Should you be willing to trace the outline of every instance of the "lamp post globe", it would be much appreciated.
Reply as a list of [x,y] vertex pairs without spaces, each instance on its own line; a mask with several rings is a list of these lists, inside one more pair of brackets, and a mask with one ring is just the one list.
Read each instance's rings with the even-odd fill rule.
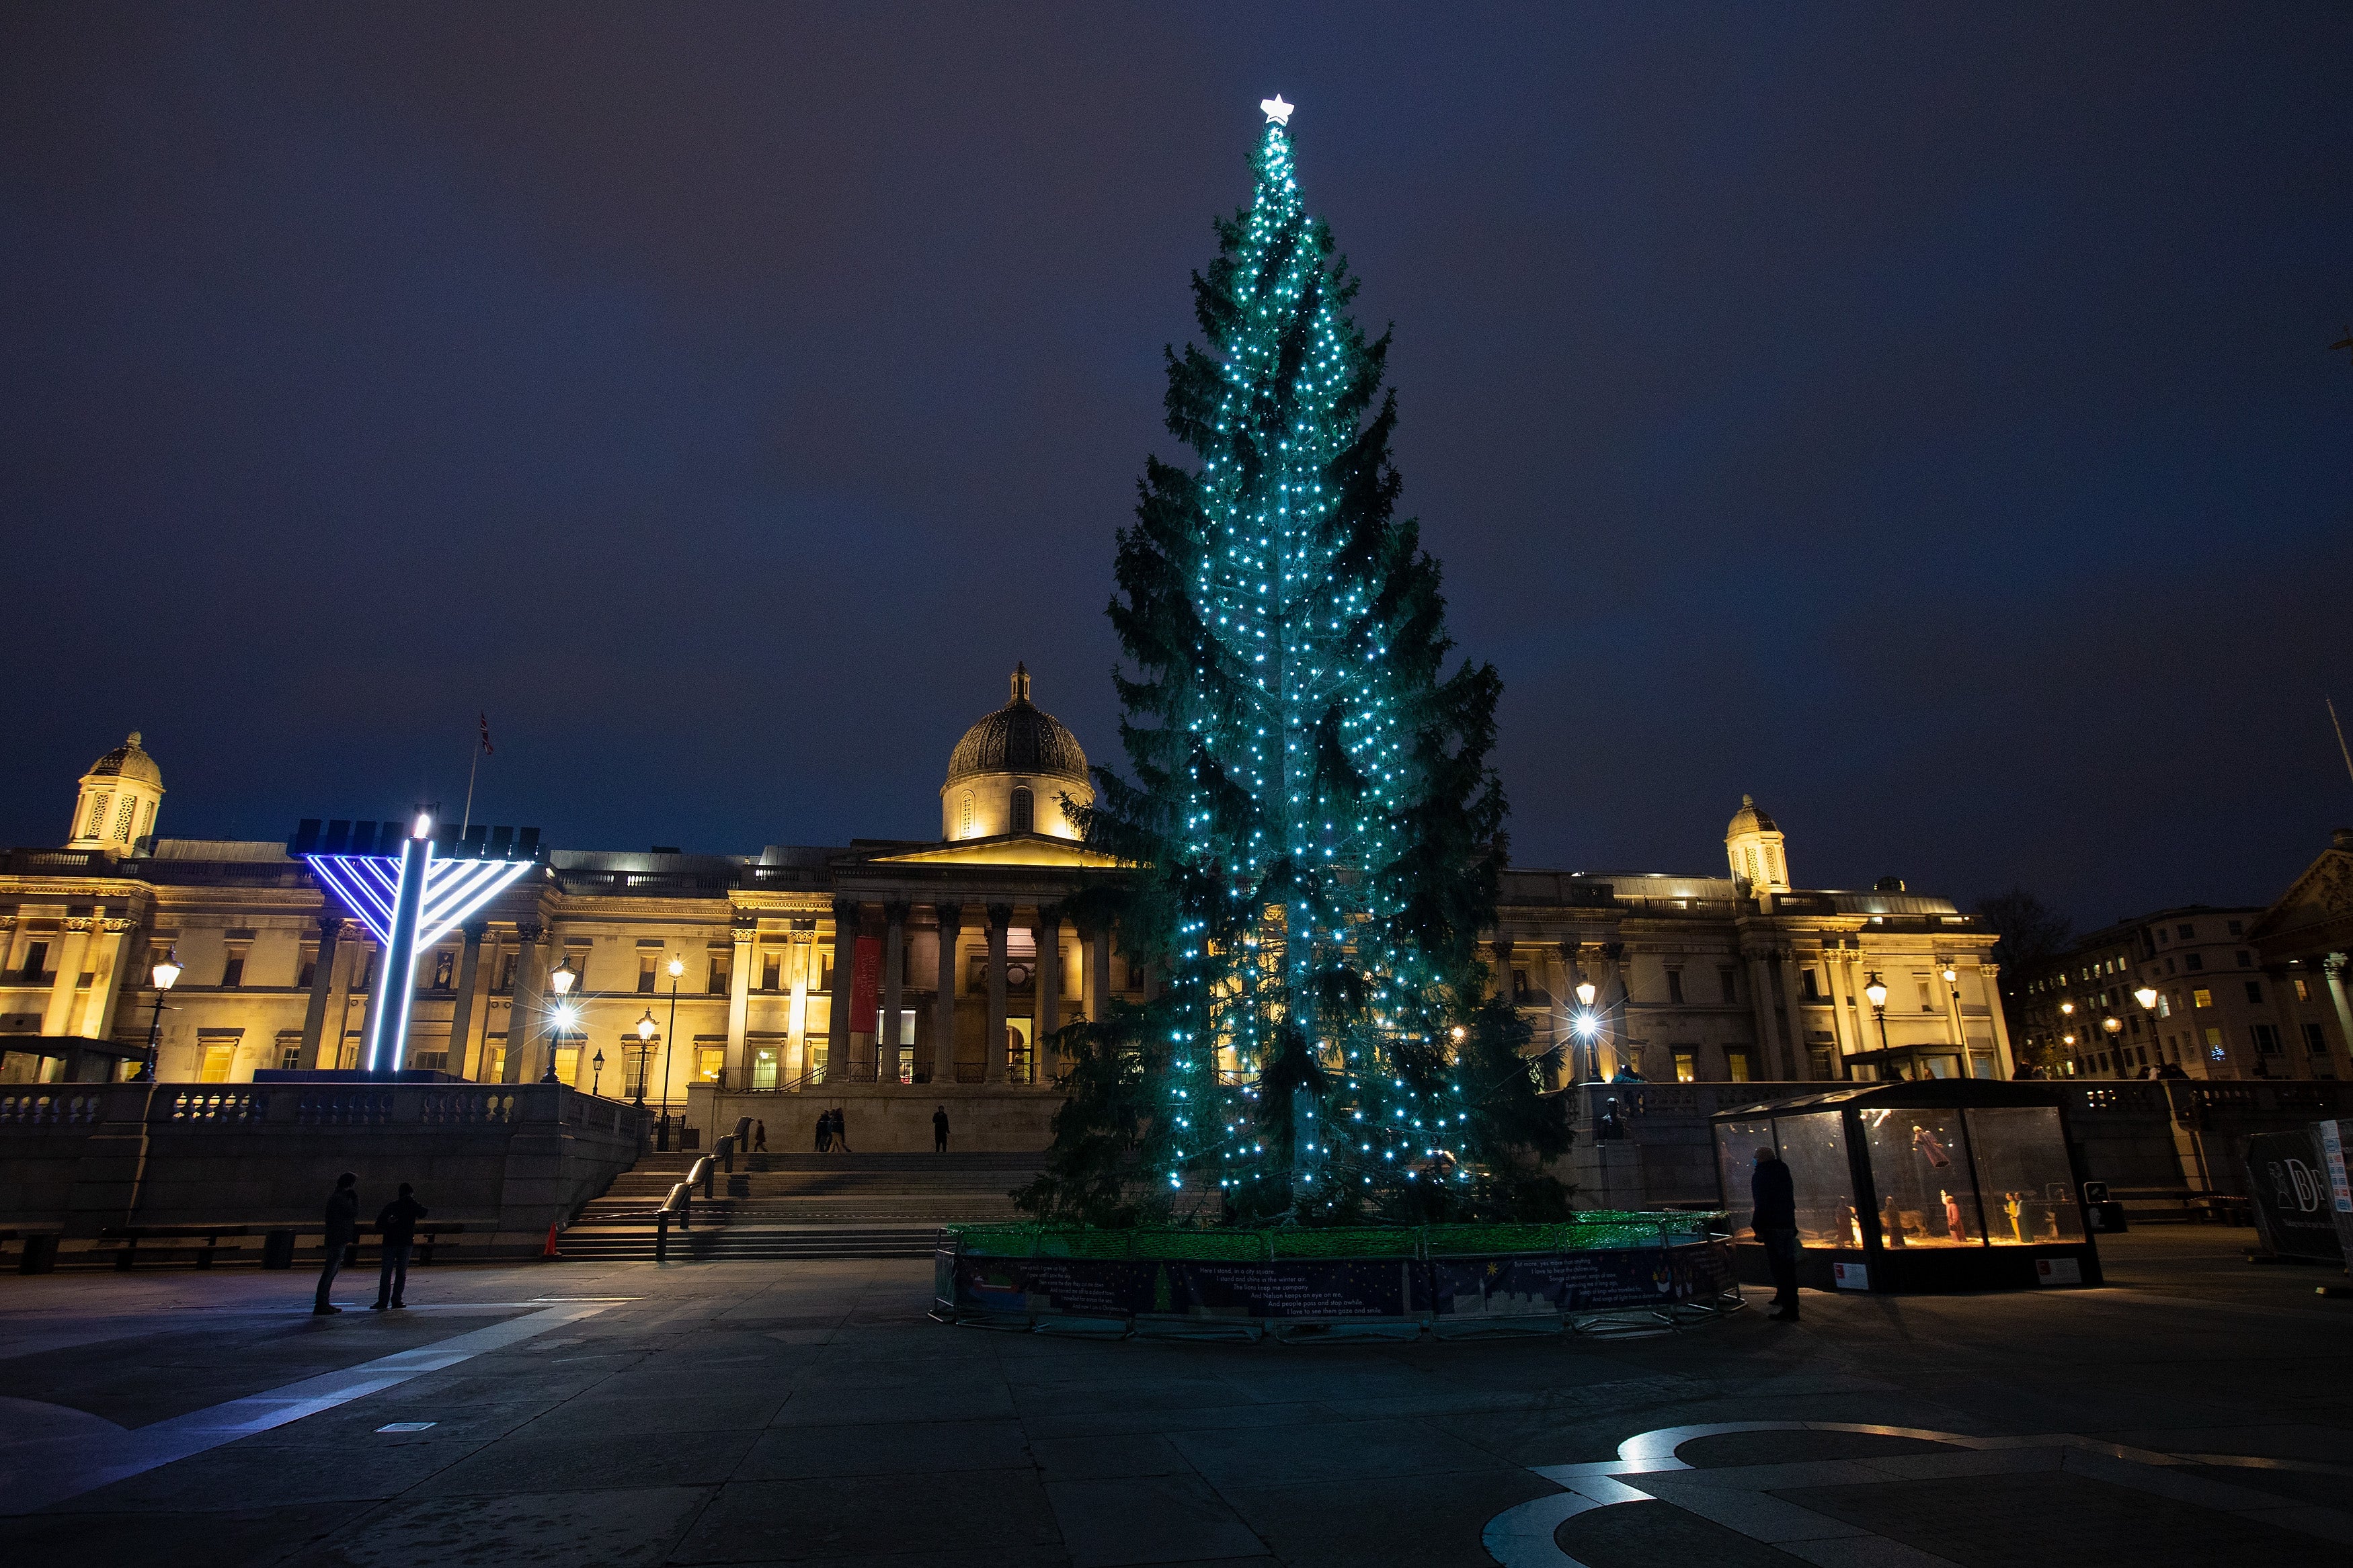
[[676,1035],[678,1005],[681,984],[686,966],[682,957],[673,953],[668,960],[666,967],[671,984],[669,1030],[663,1035],[664,1070],[660,1094],[659,1123],[657,1137],[657,1150],[665,1151],[669,1148],[670,1130],[667,1100],[671,1071],[671,1046]]
[[152,967],[151,977],[156,994],[143,1063],[134,1081],[154,1082],[157,1077],[160,1016],[163,1009],[164,994],[174,986],[183,971],[183,966],[177,962],[175,950],[171,950]]
[[638,1040],[638,1066],[634,1103],[641,1108],[644,1102],[644,1091],[647,1064],[650,1054],[650,1041],[657,1028],[649,1006],[634,1027]]
[[592,1058],[592,1097],[598,1095],[601,1080],[601,1069],[605,1060],[600,1047]]
[[[1883,1062],[1891,1060],[1892,1051],[1885,1019],[1885,1005],[1889,993],[1888,987],[1875,972],[1871,973],[1864,988],[1866,996],[1874,1012],[1882,1038]],[[1915,1052],[1915,1073],[1916,1078],[1917,1064]]]
[[561,1082],[556,1067],[557,1057],[565,1033],[578,1015],[566,1000],[579,977],[567,956],[550,976],[550,983],[560,1000],[554,1014],[558,1027],[551,1041],[546,1068],[541,1081],[549,1085]]

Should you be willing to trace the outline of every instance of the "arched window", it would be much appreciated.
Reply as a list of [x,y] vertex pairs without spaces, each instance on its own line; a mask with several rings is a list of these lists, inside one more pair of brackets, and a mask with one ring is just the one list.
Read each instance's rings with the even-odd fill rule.
[[968,837],[973,835],[975,816],[975,796],[968,790],[961,796],[959,837]]
[[1013,789],[1011,799],[1011,829],[1016,832],[1029,832],[1033,830],[1033,797],[1031,790],[1025,785]]
[[84,837],[96,837],[101,834],[111,796],[105,793],[95,795],[94,803]]

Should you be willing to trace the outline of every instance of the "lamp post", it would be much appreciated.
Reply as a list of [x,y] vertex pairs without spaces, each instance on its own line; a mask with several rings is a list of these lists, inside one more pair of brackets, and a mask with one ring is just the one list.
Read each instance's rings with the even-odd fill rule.
[[639,1058],[634,1104],[642,1110],[647,1065],[650,1055],[650,1041],[657,1027],[649,1006],[635,1026],[638,1041],[638,1054]]
[[592,1097],[598,1095],[601,1079],[601,1069],[605,1060],[600,1047],[592,1058]]
[[164,1008],[164,994],[174,986],[182,971],[174,949],[153,965],[151,973],[156,994],[143,1064],[134,1081],[154,1082],[157,1077],[160,1016]]
[[668,960],[667,968],[671,983],[669,1030],[664,1035],[664,1078],[660,1094],[660,1118],[657,1149],[668,1151],[670,1134],[667,1102],[671,1067],[670,1052],[676,1031],[677,1009],[681,981],[685,969],[683,959],[674,955]]
[[2154,986],[2145,985],[2136,989],[2132,994],[2143,1009],[2147,1024],[2152,1046],[2156,1047],[2156,1055],[2161,1066],[2167,1059],[2157,1027],[2159,993]]
[[561,1082],[556,1070],[556,1058],[565,1030],[577,1015],[567,1000],[578,978],[567,955],[559,967],[551,973],[550,981],[559,999],[554,1015],[557,1021],[557,1030],[551,1041],[549,1058],[542,1083],[554,1084]]
[[[1865,989],[1865,994],[1876,1016],[1883,1042],[1883,1063],[1892,1065],[1892,1050],[1885,1024],[1885,1004],[1889,990],[1879,975],[1874,972],[1870,974]],[[1915,1068],[1916,1073],[1916,1054],[1915,1050]]]
[[2124,1026],[2121,1019],[2110,1014],[2103,1019],[2101,1026],[2109,1039],[2112,1060],[2112,1069],[2117,1077],[2123,1077],[2121,1052],[2117,1046],[2117,1039]]
[[[1580,972],[1573,992],[1583,1013],[1573,1022],[1572,1032],[1579,1044],[1572,1047],[1571,1070],[1578,1081],[1590,1081],[1595,1076],[1594,1043],[1598,1034],[1599,1023],[1592,1010],[1599,988]],[[1577,1065],[1576,1055],[1581,1049],[1586,1062],[1581,1071]]]
[[2068,1064],[2071,1075],[2073,1064],[2072,1053],[2077,1038],[2068,1026],[2072,1025],[2072,1019],[2076,1008],[2072,1000],[2063,1000],[2059,1007],[2063,1022],[2062,1042],[2071,1052]]
[[1957,970],[1949,959],[1941,969],[1941,977],[1948,987],[1950,1017],[1954,1028],[1956,1047],[1958,1054],[1958,1075],[1965,1078],[1970,1076],[1969,1049],[1961,1013],[1957,982]]

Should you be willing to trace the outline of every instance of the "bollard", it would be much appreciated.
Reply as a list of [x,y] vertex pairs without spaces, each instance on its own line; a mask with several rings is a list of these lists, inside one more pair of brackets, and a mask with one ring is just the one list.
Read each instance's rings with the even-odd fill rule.
[[667,1255],[669,1217],[667,1211],[657,1212],[656,1262],[665,1262]]
[[261,1267],[265,1269],[282,1270],[291,1268],[296,1245],[296,1233],[290,1229],[274,1229],[265,1233]]
[[47,1274],[53,1270],[58,1249],[58,1237],[53,1234],[35,1233],[25,1237],[24,1251],[17,1269],[20,1274],[30,1275]]
[[734,1142],[732,1134],[722,1134],[716,1142],[715,1152],[723,1163],[724,1170],[731,1174],[734,1172]]

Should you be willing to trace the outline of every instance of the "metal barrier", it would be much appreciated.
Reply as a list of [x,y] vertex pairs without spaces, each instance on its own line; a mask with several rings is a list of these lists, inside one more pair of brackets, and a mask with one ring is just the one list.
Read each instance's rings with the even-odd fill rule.
[[716,1158],[712,1153],[700,1156],[684,1180],[674,1184],[660,1208],[655,1212],[656,1232],[656,1262],[666,1262],[669,1226],[672,1217],[676,1217],[682,1231],[691,1231],[694,1185],[699,1180],[703,1187],[703,1198],[711,1200]]

